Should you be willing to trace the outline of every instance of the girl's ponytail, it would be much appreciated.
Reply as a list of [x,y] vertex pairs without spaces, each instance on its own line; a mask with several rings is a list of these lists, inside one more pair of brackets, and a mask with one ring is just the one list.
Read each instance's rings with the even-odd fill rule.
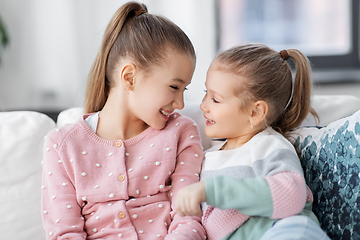
[[109,54],[123,27],[126,22],[130,19],[139,15],[148,12],[146,6],[135,2],[129,2],[118,9],[110,21],[104,33],[103,39],[100,48],[90,71],[85,97],[85,101],[84,112],[89,113],[98,111],[102,109],[107,99],[111,85],[111,83],[106,75],[106,68]]
[[290,49],[281,51],[280,54],[286,61],[286,54],[293,60],[296,66],[296,71],[295,78],[293,84],[292,94],[282,116],[278,120],[275,125],[280,128],[281,132],[285,133],[300,126],[303,121],[307,116],[309,112],[314,116],[317,121],[319,121],[319,118],[316,112],[311,106],[311,99],[310,101],[312,85],[311,74],[311,68],[310,63],[308,59],[304,54],[299,51],[295,49]]

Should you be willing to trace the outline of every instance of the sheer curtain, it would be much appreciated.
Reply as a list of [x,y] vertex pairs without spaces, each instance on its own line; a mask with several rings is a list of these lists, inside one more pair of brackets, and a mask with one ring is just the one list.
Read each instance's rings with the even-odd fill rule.
[[[10,46],[5,50],[0,67],[0,108],[7,110],[13,109],[60,110],[75,106],[82,106],[88,72],[99,48],[104,30],[113,13],[126,1],[122,0],[51,0],[1,0],[0,5],[0,15],[8,30],[10,37]],[[196,48],[198,59],[197,68],[190,88],[185,97],[187,102],[199,104],[202,98],[206,71],[216,50],[215,33],[215,19],[214,0],[142,0],[148,7],[150,13],[155,13],[168,17],[181,27],[188,35]]]

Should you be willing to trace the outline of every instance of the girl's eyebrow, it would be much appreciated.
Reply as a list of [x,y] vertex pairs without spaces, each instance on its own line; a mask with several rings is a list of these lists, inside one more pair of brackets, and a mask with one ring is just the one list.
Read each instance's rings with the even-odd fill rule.
[[210,89],[211,90],[207,89],[207,92],[209,92],[217,97],[220,97],[221,99],[225,99],[224,96],[223,96],[219,93]]
[[[178,78],[175,78],[171,80],[174,80],[172,81],[179,82],[181,84],[185,84],[187,83],[183,80]],[[191,84],[191,82],[188,84],[187,85]]]
[[173,79],[172,80],[182,83],[185,83],[185,81],[181,79],[177,78],[175,78]]

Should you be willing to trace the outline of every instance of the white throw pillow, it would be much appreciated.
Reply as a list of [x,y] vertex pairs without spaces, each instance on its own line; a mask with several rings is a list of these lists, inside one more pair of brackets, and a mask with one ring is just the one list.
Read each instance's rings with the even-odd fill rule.
[[66,124],[75,123],[83,114],[83,108],[79,107],[72,107],[74,108],[70,108],[63,111],[58,115],[57,122],[57,126],[60,127],[65,125]]
[[0,217],[0,238],[8,240],[24,240],[32,239],[41,240],[45,239],[45,233],[43,229],[41,217],[41,196],[42,156],[44,137],[51,130],[55,127],[54,121],[46,115],[35,112],[16,111],[14,112],[0,112],[0,162],[1,166],[0,171]]

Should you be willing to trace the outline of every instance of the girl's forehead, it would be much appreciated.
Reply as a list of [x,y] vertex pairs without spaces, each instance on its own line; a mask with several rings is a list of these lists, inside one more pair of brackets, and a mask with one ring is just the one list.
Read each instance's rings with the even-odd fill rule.
[[208,72],[207,78],[205,84],[206,88],[210,91],[221,93],[228,95],[234,91],[232,90],[235,85],[235,83],[232,76],[224,72],[215,70],[216,71],[212,71]]
[[229,84],[233,85],[237,82],[239,81],[239,76],[228,71],[216,68],[210,68],[207,73],[206,83],[207,82],[217,84]]

